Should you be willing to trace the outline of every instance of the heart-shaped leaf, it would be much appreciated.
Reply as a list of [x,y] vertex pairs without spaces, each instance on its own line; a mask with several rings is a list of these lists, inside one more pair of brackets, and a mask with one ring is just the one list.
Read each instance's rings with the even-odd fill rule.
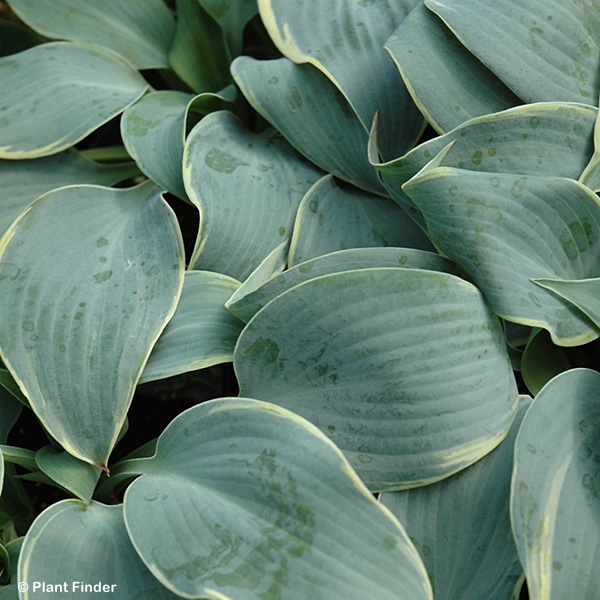
[[63,500],[51,506],[39,515],[29,530],[22,546],[18,569],[18,581],[29,589],[20,592],[19,599],[26,600],[53,596],[74,600],[88,597],[139,598],[151,598],[159,600],[173,600],[177,598],[157,581],[139,558],[130,542],[124,522],[122,505],[109,506],[94,502],[87,505],[79,500]]
[[11,160],[0,160],[0,185],[3,191],[1,202],[0,221],[0,236],[4,233],[16,218],[38,197],[56,188],[76,184],[93,184],[109,186],[140,173],[134,163],[101,164],[87,159],[73,147],[55,155],[34,159],[17,161]]
[[598,110],[592,107],[571,103],[538,103],[514,108],[495,114],[476,118],[461,125],[454,130],[420,145],[402,157],[387,163],[379,163],[377,159],[377,139],[376,132],[371,137],[369,150],[373,165],[379,172],[386,187],[392,196],[417,222],[424,224],[420,212],[401,187],[443,150],[448,149],[441,161],[441,165],[473,171],[543,176],[557,176],[579,179],[593,153],[593,132]]
[[59,189],[40,198],[16,221],[4,237],[0,252],[0,346],[3,360],[15,377],[44,426],[65,449],[78,458],[104,468],[125,418],[135,386],[154,343],[174,312],[183,280],[183,245],[175,216],[152,184],[147,183],[135,188],[120,190],[90,186],[74,186]]
[[0,153],[0,158],[18,159],[39,157],[57,153],[71,146],[124,110],[145,92],[147,85],[142,76],[127,62],[112,52],[97,46],[71,42],[53,42],[34,47],[21,53],[0,59]]
[[515,412],[517,393],[500,323],[490,312],[478,290],[466,281],[445,273],[397,268],[376,268],[335,273],[309,280],[279,295],[258,312],[243,331],[236,346],[234,364],[242,395],[268,400],[293,411],[313,422],[340,447],[357,473],[372,490],[397,490],[425,484],[447,477],[487,454],[505,435]]
[[241,600],[360,599],[397,600],[399,595],[408,600],[432,599],[430,586],[415,550],[399,522],[377,504],[336,447],[314,427],[296,415],[271,404],[245,398],[213,400],[193,407],[177,417],[160,436],[155,457],[137,460],[138,472],[147,473],[133,482],[125,494],[124,511],[128,530],[139,555],[163,584],[184,597]]

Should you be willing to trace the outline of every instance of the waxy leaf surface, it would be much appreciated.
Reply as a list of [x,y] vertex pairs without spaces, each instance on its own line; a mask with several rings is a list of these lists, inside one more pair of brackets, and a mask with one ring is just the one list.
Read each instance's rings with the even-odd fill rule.
[[187,140],[184,155],[184,180],[188,197],[200,210],[200,229],[191,264],[194,269],[215,271],[242,281],[277,247],[290,236],[298,207],[304,194],[322,173],[296,153],[286,141],[269,130],[259,134],[251,133],[234,114],[225,111],[209,114],[192,130]]
[[335,446],[313,426],[296,415],[271,404],[244,398],[226,398],[203,403],[180,414],[160,436],[154,458],[137,460],[138,472],[146,473],[132,483],[124,496],[125,519],[132,541],[147,566],[164,585],[185,597],[221,600],[299,600],[309,598],[325,600],[376,598],[380,600],[397,600],[399,593],[407,600],[432,600],[431,590],[420,560],[400,524],[384,509],[378,505]]
[[237,281],[220,274],[203,271],[188,271],[185,275],[183,288],[176,311],[155,345],[142,374],[140,381],[142,383],[208,367],[213,365],[232,361],[235,344],[243,326],[242,322],[226,310],[225,303],[240,285]]
[[[75,600],[102,597],[109,597],[119,600],[138,598],[146,600],[173,600],[177,597],[156,580],[137,555],[129,539],[123,519],[123,505],[108,506],[94,501],[87,506],[79,500],[63,500],[51,506],[39,515],[29,530],[22,547],[18,569],[18,582],[27,583],[29,589],[19,594],[20,600],[32,600],[56,597]],[[109,589],[85,590],[84,584],[93,585],[99,583],[109,585]],[[47,586],[61,586],[43,589],[41,583]]]
[[53,42],[34,47],[21,53],[0,59],[0,158],[27,159],[55,154],[73,145],[118,114],[139,98],[147,88],[145,80],[131,65],[116,54],[101,47],[72,42]]
[[183,245],[175,216],[152,184],[147,183],[135,188],[120,190],[90,186],[75,186],[59,189],[40,198],[15,222],[3,239],[0,249],[0,347],[2,357],[45,427],[66,450],[83,460],[104,468],[126,415],[135,386],[154,343],[174,312],[183,281]]
[[391,58],[384,48],[384,43],[413,7],[419,4],[421,0],[373,0],[353,2],[342,0],[330,0],[326,3],[316,0],[258,0],[260,14],[270,36],[284,56],[296,63],[310,63],[323,72],[338,87],[360,119],[365,129],[369,130],[376,112],[385,126],[380,149],[388,159],[404,153],[414,145],[423,127],[423,118],[410,96]]
[[164,68],[168,67],[167,54],[175,32],[175,23],[172,13],[161,0],[104,0],[100,2],[90,2],[86,0],[54,0],[50,2],[35,0],[9,0],[9,5],[18,16],[34,30],[49,38],[85,42],[105,47],[123,56],[139,69]]
[[511,518],[518,552],[526,574],[530,597],[534,600],[561,600],[567,598],[594,599],[600,587],[600,572],[597,567],[600,562],[600,411],[600,373],[586,369],[574,369],[561,374],[554,378],[539,392],[525,416],[516,440],[511,495]]
[[575,306],[532,282],[531,278],[574,279],[598,276],[600,269],[600,205],[595,195],[586,187],[570,179],[555,177],[521,176],[516,174],[476,172],[444,167],[422,172],[405,185],[404,189],[423,214],[432,240],[441,252],[455,261],[471,276],[495,312],[506,320],[547,329],[557,344],[568,346],[580,345],[598,337],[600,330]]
[[516,389],[499,321],[491,314],[478,290],[466,281],[445,273],[397,268],[373,268],[325,275],[300,284],[276,297],[254,316],[242,333],[235,350],[234,364],[242,395],[263,399],[292,410],[315,424],[338,445],[362,479],[373,490],[397,490],[423,485],[446,477],[487,454],[505,436],[516,409]]

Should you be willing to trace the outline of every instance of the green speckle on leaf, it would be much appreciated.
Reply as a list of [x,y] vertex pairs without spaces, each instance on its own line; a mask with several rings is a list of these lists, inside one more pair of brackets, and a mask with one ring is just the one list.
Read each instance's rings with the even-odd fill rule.
[[236,157],[229,153],[219,149],[214,148],[205,156],[205,164],[210,168],[215,171],[228,174],[233,173],[239,166],[247,166],[248,163]]
[[483,152],[479,149],[473,153],[471,157],[471,161],[476,165],[477,165],[481,164],[483,156]]
[[92,276],[92,280],[96,283],[102,283],[108,280],[112,275],[113,271],[111,270],[101,272],[97,273]]

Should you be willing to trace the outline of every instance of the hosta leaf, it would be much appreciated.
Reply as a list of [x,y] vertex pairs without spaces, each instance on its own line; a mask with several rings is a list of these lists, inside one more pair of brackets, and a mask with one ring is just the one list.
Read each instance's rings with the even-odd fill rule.
[[175,309],[183,279],[183,245],[175,217],[154,186],[147,183],[132,189],[116,190],[92,186],[75,186],[59,189],[40,198],[16,221],[4,237],[0,251],[0,343],[2,358],[15,377],[44,426],[65,449],[82,460],[104,467],[124,421],[135,386],[152,347]]
[[188,106],[193,99],[191,95],[176,91],[157,91],[147,95],[126,110],[121,118],[121,133],[126,149],[139,166],[141,171],[161,187],[182,199],[186,199],[182,173],[182,166],[185,130],[185,123]]
[[191,598],[251,600],[298,600],[308,598],[326,600],[370,598],[396,600],[399,594],[408,600],[431,598],[431,590],[421,564],[401,525],[377,504],[336,447],[308,422],[274,405],[244,398],[209,401],[190,409],[177,417],[160,436],[155,457],[138,461],[141,472],[148,473],[130,484],[124,501],[126,526],[139,555],[161,582],[180,595]]
[[597,595],[600,584],[600,526],[598,518],[600,511],[600,447],[598,442],[600,429],[600,376],[597,372],[585,369],[575,369],[559,375],[549,382],[538,395],[524,418],[515,445],[515,457],[511,496],[511,517],[518,551],[526,573],[530,597],[536,600],[561,600],[567,598],[594,599]]
[[527,102],[533,102],[554,100],[580,102],[597,106],[600,89],[599,67],[600,63],[600,13],[594,3],[577,0],[425,0],[426,6],[441,18],[463,44],[498,76],[514,93]]
[[[415,206],[400,187],[412,177],[453,141],[442,161],[441,165],[475,171],[515,173],[523,175],[558,176],[578,179],[593,154],[593,132],[598,110],[592,107],[571,103],[538,103],[514,108],[495,114],[476,118],[461,125],[454,130],[420,145],[401,158],[385,163],[378,163],[376,159],[376,148],[370,147],[370,154],[374,159],[372,164],[379,172],[386,187],[394,199],[418,221],[422,223],[422,217]],[[377,146],[377,136],[372,136],[370,146]]]
[[49,38],[86,42],[103,46],[122,55],[139,69],[164,68],[168,67],[167,55],[175,30],[174,18],[164,2],[160,0],[104,0],[100,3],[83,0],[54,0],[50,3],[33,0],[8,0],[9,5],[18,16],[34,30]]
[[327,75],[343,93],[367,130],[371,127],[374,116],[378,111],[380,120],[385,126],[381,142],[381,150],[388,159],[404,153],[414,145],[423,128],[423,118],[414,104],[393,62],[383,46],[385,42],[419,0],[369,0],[365,2],[347,2],[343,0],[330,0],[325,4],[317,0],[259,0],[258,5],[262,19],[270,36],[284,56],[297,63],[310,63]]
[[585,315],[574,306],[531,282],[531,278],[545,277],[571,279],[592,276],[599,271],[600,245],[600,214],[597,198],[590,190],[573,180],[555,177],[522,176],[514,174],[477,172],[441,167],[420,174],[405,185],[404,189],[424,215],[431,239],[441,252],[455,261],[470,275],[496,313],[507,320],[547,329],[555,343],[566,346],[578,345],[596,339],[600,332]]
[[515,420],[505,440],[495,449],[472,466],[449,478],[434,484],[406,491],[382,494],[379,499],[405,526],[408,534],[418,550],[428,572],[437,600],[508,600],[522,571],[511,530],[509,503],[514,441],[520,424],[531,399],[523,397]]
[[105,165],[88,160],[75,149],[71,148],[60,153],[51,156],[34,159],[17,161],[0,160],[0,185],[2,192],[0,219],[0,236],[4,233],[16,218],[36,198],[56,188],[76,184],[95,184],[109,186],[138,174],[139,170],[133,163],[111,164]]
[[[55,596],[67,599],[76,599],[106,596],[120,599],[131,598],[150,598],[160,600],[174,600],[175,596],[160,584],[139,558],[130,542],[124,522],[122,505],[107,506],[96,502],[86,505],[78,500],[63,500],[51,506],[39,515],[29,530],[22,546],[18,569],[18,581],[27,583],[29,589],[18,596],[22,600],[33,600],[37,598]],[[42,592],[42,584],[61,586],[54,588]],[[91,585],[92,589],[85,589],[83,585]],[[100,583],[100,588],[95,590],[93,586]]]
[[248,21],[258,13],[258,8],[256,0],[199,0],[204,9],[217,21],[224,32],[227,40],[229,49],[232,56],[239,56],[242,52],[242,42],[245,25]]
[[446,132],[475,117],[497,112],[522,103],[493,73],[462,45],[437,16],[430,12],[423,4],[418,4],[384,44],[396,63],[415,102],[427,119],[439,133]]
[[52,446],[45,446],[36,452],[35,460],[40,470],[59,485],[87,504],[89,504],[100,475],[101,470],[72,456],[66,452]]
[[362,479],[373,490],[403,489],[436,481],[462,469],[489,452],[504,437],[513,418],[517,394],[500,323],[492,316],[475,286],[449,274],[398,268],[380,268],[349,271],[322,276],[299,285],[275,298],[254,316],[242,333],[236,347],[234,363],[242,394],[273,402],[295,412],[313,422],[338,445]]
[[18,54],[0,59],[0,78],[2,82],[0,89],[0,157],[13,159],[32,158],[54,154],[71,146],[121,112],[140,97],[147,88],[146,82],[132,66],[117,55],[97,46],[67,42],[54,42],[37,46]]
[[303,195],[322,174],[313,166],[307,163],[281,138],[268,131],[258,135],[248,131],[237,117],[229,112],[217,112],[207,116],[192,130],[187,140],[184,155],[184,179],[188,197],[200,209],[200,231],[191,264],[196,269],[215,271],[243,281],[269,253],[282,243],[291,233],[297,209]]
[[386,267],[399,267],[424,269],[455,273],[455,265],[447,259],[429,252],[404,248],[361,248],[335,252],[318,257],[299,264],[266,282],[256,290],[246,291],[243,285],[233,294],[226,304],[227,308],[239,318],[246,322],[272,299],[301,283],[327,274],[367,268]]
[[431,243],[423,232],[403,209],[389,199],[379,197],[352,186],[341,185],[331,175],[327,175],[317,182],[305,195],[299,207],[290,248],[289,264],[294,265],[324,254],[348,248],[386,246],[408,247],[425,250],[434,250]]
[[225,309],[225,303],[239,286],[239,282],[223,275],[201,271],[188,271],[185,275],[184,285],[175,314],[164,330],[153,349],[140,379],[141,383],[164,378],[233,360],[233,350],[243,324]]
[[297,65],[286,59],[259,61],[249,57],[238,57],[232,64],[231,68],[234,79],[249,102],[259,113],[279,130],[293,146],[322,169],[371,192],[386,194],[367,157],[368,133],[342,94],[321,72],[311,65]]
[[572,304],[576,306],[584,313],[600,328],[600,278],[596,278],[573,280],[566,280],[537,278],[531,280],[536,284],[543,288],[550,290],[560,297],[565,299]]
[[229,68],[230,57],[222,30],[198,0],[177,0],[177,27],[174,41],[169,53],[169,60],[170,64],[179,77],[196,92],[217,92],[231,83]]

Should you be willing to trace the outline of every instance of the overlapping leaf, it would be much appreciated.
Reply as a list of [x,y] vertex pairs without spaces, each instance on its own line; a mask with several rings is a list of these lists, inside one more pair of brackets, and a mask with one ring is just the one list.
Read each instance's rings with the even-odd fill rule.
[[441,165],[475,171],[513,173],[522,175],[559,176],[578,179],[594,153],[593,140],[594,125],[598,112],[595,108],[573,103],[538,103],[514,108],[495,114],[476,118],[461,125],[452,131],[424,143],[402,157],[387,163],[380,163],[378,159],[376,131],[371,137],[369,152],[373,166],[378,170],[386,187],[394,199],[422,225],[422,217],[417,208],[401,189],[402,185],[412,177],[450,144],[454,142],[441,161]]
[[599,67],[600,63],[600,12],[595,4],[572,0],[425,0],[425,5],[442,19],[462,43],[500,78],[514,93],[527,102],[548,101],[552,100],[580,102],[597,106],[600,89]]
[[516,390],[500,324],[488,309],[476,287],[458,278],[444,273],[397,268],[377,268],[329,274],[305,282],[276,297],[254,316],[241,335],[235,350],[234,365],[242,394],[270,401],[294,411],[314,423],[339,446],[364,482],[373,490],[391,490],[408,488],[442,479],[481,458],[500,442],[512,421],[516,404]]
[[324,254],[350,248],[385,246],[407,247],[425,250],[434,250],[432,244],[410,216],[395,203],[391,201],[350,186],[343,186],[329,174],[318,181],[305,195],[299,207],[290,248],[289,264],[294,265]]
[[567,178],[526,176],[504,173],[475,172],[445,167],[430,170],[426,170],[406,184],[403,188],[423,214],[431,239],[441,251],[467,271],[497,314],[508,320],[547,329],[557,345],[573,346],[588,342],[598,337],[600,330],[575,306],[532,282],[531,278],[576,279],[597,276],[600,260],[600,205],[595,195],[587,187]]
[[297,65],[286,59],[259,61],[249,57],[238,57],[232,64],[231,68],[234,79],[249,102],[257,111],[280,131],[292,145],[322,169],[371,192],[385,194],[384,189],[367,159],[368,132],[341,93],[327,77],[310,64]]
[[205,402],[179,415],[160,436],[155,457],[137,460],[138,472],[147,473],[132,483],[124,498],[125,521],[132,540],[140,556],[162,583],[184,597],[246,600],[355,599],[397,600],[399,594],[408,600],[432,599],[431,589],[420,560],[400,524],[375,501],[335,446],[312,425],[294,414],[267,403],[244,398]]
[[258,8],[256,0],[199,0],[204,8],[219,24],[225,34],[230,52],[232,56],[237,56],[241,54],[244,29],[248,21],[258,13]]
[[511,497],[511,517],[518,551],[527,576],[528,588],[532,599],[557,600],[567,598],[595,598],[600,585],[600,572],[597,568],[600,560],[600,406],[598,399],[600,392],[600,376],[595,370],[575,369],[559,375],[549,382],[537,396],[524,419],[515,444],[515,458]]
[[50,3],[33,0],[9,0],[9,5],[22,21],[26,23],[34,30],[49,38],[86,42],[103,46],[122,55],[139,69],[162,68],[168,67],[167,54],[175,32],[175,21],[169,9],[162,0],[104,0],[100,3],[83,0],[54,0]]
[[396,63],[416,104],[439,133],[444,133],[473,118],[500,111],[522,103],[497,77],[459,42],[438,17],[428,10],[423,4],[418,4],[398,27],[385,44]]
[[244,283],[231,297],[226,304],[227,308],[246,323],[272,299],[301,283],[327,274],[367,268],[388,267],[398,267],[434,270],[456,274],[455,265],[447,259],[433,253],[405,248],[363,248],[351,249],[327,254],[299,264],[272,278],[257,288],[250,288]]
[[71,42],[53,42],[34,47],[21,53],[0,59],[0,78],[2,82],[0,89],[0,158],[18,159],[39,157],[57,153],[73,145],[118,114],[139,98],[147,88],[145,80],[130,64],[112,52],[96,46]]
[[111,185],[140,173],[134,163],[101,164],[88,160],[75,149],[71,148],[60,153],[51,156],[28,160],[18,161],[0,160],[0,186],[2,190],[0,218],[0,236],[4,233],[16,218],[38,197],[52,190],[66,185],[83,184]]
[[431,485],[401,492],[382,494],[379,499],[404,524],[426,567],[435,592],[435,600],[508,600],[522,571],[512,534],[509,512],[510,487],[512,471],[514,441],[530,399],[522,398],[517,416],[506,439],[495,449],[472,466],[445,480]]
[[140,379],[142,383],[171,376],[233,360],[233,349],[244,324],[225,309],[225,303],[239,286],[239,282],[220,274],[201,271],[188,271],[185,275],[184,285],[175,314],[164,330],[153,349]]
[[0,348],[4,362],[10,369],[46,428],[69,452],[85,461],[104,467],[124,421],[134,388],[153,345],[175,309],[183,278],[183,246],[175,217],[154,186],[148,183],[126,191],[90,186],[75,186],[59,189],[40,198],[16,221],[3,239],[0,260]]
[[[95,502],[87,505],[79,500],[63,500],[51,506],[39,515],[29,530],[22,546],[18,569],[18,581],[27,584],[29,589],[20,593],[20,600],[32,600],[53,595],[68,599],[105,596],[119,599],[134,598],[150,598],[160,600],[173,600],[177,597],[156,580],[137,555],[129,539],[123,518],[123,505],[108,506]],[[42,592],[41,583],[66,586]],[[88,590],[82,587],[86,584],[93,586],[99,583],[101,588]],[[39,587],[33,586],[36,581]]]
[[404,0],[397,2],[386,0],[370,0],[349,3],[343,0],[330,0],[325,4],[317,0],[258,0],[260,14],[270,36],[284,56],[297,63],[310,63],[323,72],[338,87],[360,119],[365,129],[369,130],[376,112],[385,125],[380,149],[387,159],[404,153],[414,145],[423,127],[423,121],[390,57],[384,49],[384,43],[413,7],[419,4],[421,0]]
[[290,236],[298,207],[303,195],[322,174],[313,166],[307,163],[281,138],[268,131],[258,134],[251,133],[233,114],[223,111],[208,115],[192,130],[187,140],[184,155],[184,180],[188,197],[200,209],[200,231],[191,264],[196,269],[215,271],[242,281],[257,267],[268,254]]
[[182,166],[185,130],[185,121],[188,107],[194,96],[178,91],[157,91],[147,95],[126,110],[121,119],[121,133],[125,146],[142,171],[158,185],[182,199],[186,198],[182,172]]

